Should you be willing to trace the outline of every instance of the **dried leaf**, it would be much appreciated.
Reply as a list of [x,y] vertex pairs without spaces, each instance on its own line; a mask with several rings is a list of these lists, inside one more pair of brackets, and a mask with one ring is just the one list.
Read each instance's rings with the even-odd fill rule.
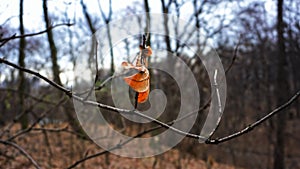
[[147,90],[144,92],[139,92],[138,95],[138,101],[139,103],[143,103],[143,102],[147,101],[150,89],[148,86],[148,90]]
[[[147,101],[150,90],[150,77],[149,72],[147,68],[148,64],[147,59],[146,57],[140,57],[142,56],[138,57],[136,62],[136,66],[133,65],[133,64],[126,62],[122,62],[122,67],[126,69],[135,69],[139,71],[139,72],[130,76],[124,77],[124,81],[135,91],[138,92],[138,97],[137,101],[140,103]],[[148,57],[152,55],[152,50],[150,46],[148,46],[144,49],[140,48],[141,51],[143,56],[147,56]],[[142,63],[141,61],[142,58]]]
[[131,88],[137,92],[144,92],[148,90],[149,88],[149,78],[150,80],[149,71],[147,69],[143,69],[146,71],[141,71],[135,74],[124,78],[124,80]]

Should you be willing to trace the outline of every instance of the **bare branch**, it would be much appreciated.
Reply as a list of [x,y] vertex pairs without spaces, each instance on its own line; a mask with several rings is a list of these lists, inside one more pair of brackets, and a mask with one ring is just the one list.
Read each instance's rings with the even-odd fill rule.
[[124,141],[119,143],[119,144],[112,146],[110,149],[99,152],[89,156],[85,156],[85,157],[77,161],[71,165],[66,168],[67,169],[71,169],[75,167],[81,163],[83,162],[91,159],[108,153],[113,150],[122,148],[122,146],[123,146],[130,142],[135,138],[140,137],[146,134],[154,131],[161,128],[161,126],[157,126],[152,128],[151,128],[140,133],[139,133],[132,137]]
[[[69,27],[75,25],[71,23],[62,23],[60,24],[56,24],[58,25],[51,26],[45,30],[39,32],[27,34],[22,35],[18,35],[18,36],[15,34],[10,37],[0,39],[0,42],[5,42],[10,40],[22,38],[35,36],[38,35],[45,33],[48,31],[57,27],[63,26],[67,26]],[[3,46],[2,43],[0,47]]]
[[235,61],[237,56],[238,48],[240,44],[240,40],[239,40],[234,50],[233,57],[231,60],[231,61],[229,65],[225,71],[225,74],[229,74],[228,73],[234,64]]
[[[207,144],[218,144],[232,139],[240,136],[244,134],[249,132],[262,123],[273,116],[274,115],[286,108],[290,105],[298,98],[300,94],[300,90],[293,96],[292,96],[290,100],[282,105],[275,109],[267,115],[265,116],[261,119],[252,124],[240,131],[225,137],[217,139],[208,139],[204,142]],[[161,126],[156,126],[137,134],[134,136],[116,145],[111,147],[110,149],[99,152],[89,156],[87,156],[77,161],[65,169],[71,169],[75,167],[81,163],[91,159],[105,154],[108,153],[113,150],[122,148],[122,146],[123,146],[130,142],[135,138],[140,137],[148,133],[150,133],[159,129],[163,127]],[[166,124],[170,125],[174,124],[177,121],[183,120],[181,119],[177,119]],[[203,107],[204,110],[207,107]],[[195,112],[190,112],[193,113]]]
[[[31,99],[36,101],[40,103],[44,103],[54,105],[57,103],[47,100],[43,99],[43,97],[37,97],[33,95],[29,94],[31,93],[23,92],[23,94],[27,97],[31,98]],[[16,93],[20,92],[19,90],[11,88],[0,88],[0,92],[11,92]]]
[[2,144],[11,146],[18,150],[35,166],[35,168],[40,169],[41,169],[41,168],[37,162],[21,147],[15,143],[8,141],[0,140],[1,145]]
[[8,138],[7,140],[10,141],[26,133],[27,133],[33,129],[35,125],[39,123],[49,112],[53,111],[53,109],[62,104],[66,101],[68,100],[64,98],[62,98],[55,106],[47,111],[46,111],[40,115],[40,117],[35,121],[27,128],[18,132],[14,135]]
[[43,131],[55,133],[59,132],[63,132],[71,134],[81,138],[82,139],[86,140],[91,141],[87,136],[78,132],[71,130],[67,129],[70,127],[68,126],[64,126],[66,127],[58,128],[37,128],[35,127],[30,130],[35,131]]
[[3,63],[17,69],[33,75],[45,81],[49,84],[58,89],[61,91],[66,92],[64,93],[70,97],[72,97],[72,92],[69,90],[68,90],[62,86],[59,85],[53,81],[44,76],[43,76],[37,72],[33,71],[29,69],[24,68],[17,65],[4,59],[5,58],[0,58],[0,63]]
[[243,129],[230,135],[217,139],[209,139],[205,142],[208,144],[217,144],[228,141],[235,138],[240,136],[253,130],[253,129],[261,124],[272,117],[273,116],[277,114],[281,111],[283,110],[292,104],[300,95],[300,90],[294,94],[288,101],[275,109],[268,114],[257,121],[249,125]]
[[69,90],[48,79],[47,77],[43,76],[37,72],[24,68],[21,67],[17,65],[2,58],[0,58],[0,63],[3,63],[15,68],[36,76],[39,78],[43,79],[45,81],[49,84],[62,91],[67,95],[78,101],[88,105],[97,106],[104,109],[119,113],[129,114],[138,116],[151,121],[161,126],[171,130],[179,134],[189,137],[199,139],[206,139],[205,137],[198,135],[186,132],[173,127],[154,118],[146,115],[136,110],[129,110],[118,108],[100,103],[94,101],[86,100],[74,94]]
[[95,60],[96,66],[95,70],[96,68],[95,72],[96,70],[95,74],[96,73],[93,85],[89,91],[87,96],[86,96],[84,100],[87,100],[90,96],[92,93],[92,92],[94,89],[99,77],[98,61],[98,57],[97,53],[98,49],[98,41],[96,41],[96,48],[94,52],[95,52]]
[[162,127],[169,129],[179,134],[183,135],[187,137],[198,139],[205,139],[207,144],[216,144],[230,140],[246,133],[250,131],[255,127],[259,125],[279,112],[286,108],[290,105],[299,97],[300,93],[300,91],[297,92],[289,101],[275,109],[267,115],[261,119],[255,122],[242,130],[235,133],[231,135],[218,139],[209,139],[202,136],[186,132],[173,127],[167,124],[156,119],[141,113],[139,111],[135,110],[129,110],[118,108],[100,103],[92,101],[86,100],[85,102],[84,98],[78,97],[80,96],[75,95],[69,90],[55,83],[47,78],[43,76],[38,73],[28,69],[19,67],[19,66],[6,60],[2,58],[0,58],[0,63],[3,63],[20,70],[22,70],[26,72],[34,75],[44,80],[51,85],[62,91],[74,99],[88,105],[97,106],[101,108],[119,113],[129,114],[138,116],[151,121],[161,126]]

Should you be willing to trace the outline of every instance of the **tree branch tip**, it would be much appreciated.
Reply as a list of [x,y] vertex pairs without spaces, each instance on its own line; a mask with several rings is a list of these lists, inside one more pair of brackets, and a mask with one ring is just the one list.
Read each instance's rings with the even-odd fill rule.
[[205,144],[219,144],[220,143],[219,139],[211,139],[209,138],[205,140]]
[[75,25],[75,23],[67,23],[66,26],[70,27]]

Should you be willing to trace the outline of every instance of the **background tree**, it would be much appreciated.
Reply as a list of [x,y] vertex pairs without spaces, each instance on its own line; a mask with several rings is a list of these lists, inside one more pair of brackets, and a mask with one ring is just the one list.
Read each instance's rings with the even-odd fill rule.
[[[106,168],[127,164],[135,168],[191,168],[194,163],[197,167],[206,161],[207,167],[218,168],[223,162],[236,168],[274,168],[278,167],[299,168],[299,136],[294,133],[299,133],[299,100],[295,100],[299,94],[295,94],[291,101],[283,106],[289,108],[282,114],[275,110],[275,114],[280,113],[272,120],[267,120],[247,135],[230,140],[227,136],[237,131],[244,133],[252,129],[251,123],[259,120],[278,106],[284,103],[300,88],[299,57],[300,32],[298,7],[299,3],[291,0],[281,1],[281,5],[272,1],[257,0],[251,1],[221,1],[217,0],[195,1],[176,0],[168,1],[147,1],[122,4],[122,7],[115,5],[115,1],[71,1],[52,2],[43,0],[40,6],[41,12],[40,16],[45,27],[37,30],[27,23],[28,18],[25,0],[23,5],[26,12],[17,11],[16,17],[5,18],[3,23],[0,16],[0,99],[1,103],[0,108],[0,166],[8,168],[19,168],[31,166],[47,168],[72,168],[76,167],[87,168],[99,167]],[[198,82],[201,98],[197,121],[190,133],[199,134],[205,118],[210,107],[209,102],[211,91],[207,73],[201,61],[185,52],[186,44],[202,55],[207,43],[212,42],[218,53],[227,72],[227,99],[226,108],[220,125],[217,131],[207,143],[216,144],[225,140],[222,145],[198,144],[198,140],[188,137],[179,145],[172,150],[158,157],[139,160],[117,157],[94,145],[90,139],[86,137],[75,121],[75,114],[70,99],[73,87],[81,84],[80,80],[72,79],[72,71],[76,65],[76,58],[80,56],[80,50],[88,37],[101,27],[109,30],[102,38],[109,43],[112,50],[106,59],[100,54],[99,78],[95,86],[97,99],[102,104],[113,105],[110,93],[110,74],[118,68],[119,59],[130,60],[129,56],[136,54],[142,38],[136,37],[122,41],[117,50],[111,43],[112,28],[110,23],[114,18],[125,17],[129,14],[148,12],[151,10],[164,12],[178,16],[183,16],[187,23],[181,31],[178,20],[170,17],[164,19],[175,26],[172,27],[165,22],[160,25],[167,35],[174,31],[176,38],[157,35],[151,35],[151,47],[169,51],[185,62],[190,67]],[[179,109],[180,94],[174,80],[165,73],[151,73],[151,89],[163,89],[168,99],[166,110],[158,119],[170,125],[175,118]],[[114,128],[125,134],[137,137],[150,137],[166,130],[158,123],[138,124],[125,120],[126,127],[119,116],[112,108],[102,113]],[[141,32],[152,25],[146,20],[150,15],[144,17],[130,18],[134,26],[139,28]],[[155,55],[155,50],[150,62],[161,62],[170,63],[163,54]],[[91,70],[95,71],[93,44],[87,51],[92,59],[88,62]],[[22,117],[15,114],[28,113],[28,125],[21,127]],[[112,145],[113,148],[122,148],[128,140],[123,140],[117,145]],[[25,85],[20,84],[24,71],[32,75],[25,75]],[[23,48],[26,59],[20,62]],[[8,12],[0,8],[2,18]],[[139,109],[146,109],[149,105],[140,105]],[[200,37],[195,41],[188,41],[195,36]],[[38,147],[35,140],[42,140]],[[26,37],[24,48],[21,43]],[[11,2],[2,2],[5,6]],[[55,84],[45,80],[53,80]],[[23,97],[23,104],[19,104]],[[100,39],[99,46],[103,45]],[[23,34],[21,29],[23,21]],[[119,28],[125,30],[130,28]],[[109,135],[104,135],[101,139]]]
[[[50,55],[52,63],[52,68],[53,76],[54,80],[57,84],[62,85],[62,84],[59,74],[60,76],[60,69],[58,64],[57,51],[56,45],[54,40],[54,36],[51,28],[47,32],[47,36],[50,49],[51,55]],[[43,6],[44,20],[46,29],[51,27],[51,20],[49,16],[48,15],[47,0],[43,0]]]
[[[19,71],[19,87],[18,85],[19,94],[20,106],[18,106],[22,109],[18,110],[21,112],[19,113],[23,113],[25,109],[24,110],[25,104],[24,105],[25,97],[24,95],[26,87],[25,79],[26,81],[25,76],[23,71]],[[18,59],[19,64],[21,67],[25,67],[25,52],[26,44],[25,37],[21,38],[20,37],[19,48],[19,61]],[[20,0],[20,11],[19,15],[20,25],[19,32],[20,30],[20,35],[24,35],[25,33],[24,29],[23,16],[23,0]],[[24,129],[28,126],[28,122],[27,113],[24,113],[22,116],[21,120],[22,128]]]
[[[277,33],[278,39],[277,37],[278,51],[278,65],[277,86],[278,84],[277,91],[277,102],[279,103],[284,102],[282,101],[286,99],[286,95],[290,94],[289,89],[288,76],[286,76],[288,73],[288,67],[286,59],[285,43],[284,34],[283,10],[284,2],[283,0],[282,0],[278,0],[277,3]],[[274,147],[274,169],[281,169],[285,168],[285,134],[287,113],[282,113],[277,116],[276,125],[276,141]]]

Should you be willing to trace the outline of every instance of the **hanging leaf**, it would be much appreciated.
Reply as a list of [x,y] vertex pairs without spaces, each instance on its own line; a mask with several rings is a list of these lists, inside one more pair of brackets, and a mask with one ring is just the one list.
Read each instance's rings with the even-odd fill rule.
[[149,72],[147,68],[148,65],[147,58],[148,57],[152,54],[152,50],[150,46],[148,46],[144,49],[141,47],[140,46],[141,54],[137,59],[135,67],[133,64],[126,62],[122,62],[122,67],[126,69],[134,69],[138,71],[138,73],[136,73],[130,76],[124,77],[124,81],[135,91],[138,93],[138,97],[137,99],[138,103],[142,103],[146,101],[147,101],[150,90],[150,77]]
[[144,92],[139,92],[138,95],[138,102],[141,103],[145,103],[143,102],[147,101],[150,89],[148,86],[148,90],[147,90]]
[[145,71],[139,71],[139,72],[135,74],[124,78],[124,80],[131,88],[137,92],[145,92],[149,87],[149,72],[146,68]]

